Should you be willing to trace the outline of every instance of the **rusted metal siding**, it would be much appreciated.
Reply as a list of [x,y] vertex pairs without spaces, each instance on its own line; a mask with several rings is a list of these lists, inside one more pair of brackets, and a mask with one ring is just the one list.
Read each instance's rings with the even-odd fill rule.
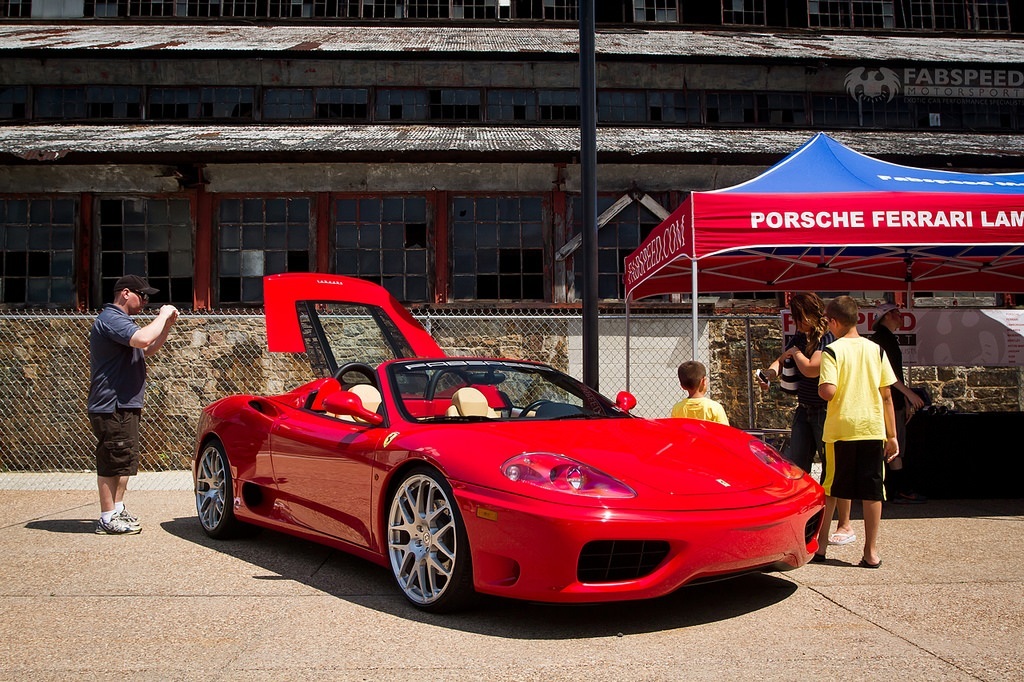
[[[72,154],[200,154],[239,153],[257,155],[270,153],[309,154],[458,152],[463,153],[579,153],[579,132],[577,128],[402,125],[371,125],[353,126],[261,125],[257,126],[148,124],[144,125],[120,125],[0,126],[0,153],[34,161],[55,161]],[[641,128],[603,128],[598,130],[598,153],[637,157],[670,155],[703,156],[783,155],[803,143],[814,130],[742,130]],[[835,138],[867,154],[886,156],[986,156],[994,159],[1024,156],[1024,136],[902,131],[830,132]]]
[[[83,50],[116,52],[138,50],[166,52],[395,53],[517,55],[533,58],[556,57],[573,58],[578,51],[578,30],[565,28],[420,26],[414,27],[372,26],[323,26],[125,25],[109,24],[95,25],[17,24],[0,26],[0,52],[32,49],[59,51]],[[631,30],[627,31],[597,31],[596,48],[599,55],[648,58],[793,60],[916,61],[1010,64],[1024,63],[1024,39],[996,37],[959,37],[906,34],[882,36],[848,33],[770,32],[666,30]]]

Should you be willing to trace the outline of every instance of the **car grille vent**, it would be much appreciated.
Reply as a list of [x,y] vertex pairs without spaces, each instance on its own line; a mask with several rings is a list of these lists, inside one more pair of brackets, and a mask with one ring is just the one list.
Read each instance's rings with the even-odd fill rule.
[[662,562],[669,552],[669,544],[665,541],[621,540],[617,541],[594,541],[586,544],[580,554],[577,570],[577,579],[584,583],[614,582],[635,579],[648,575]]
[[823,519],[824,511],[820,511],[811,517],[807,522],[805,526],[805,543],[809,544],[818,533],[821,524]]

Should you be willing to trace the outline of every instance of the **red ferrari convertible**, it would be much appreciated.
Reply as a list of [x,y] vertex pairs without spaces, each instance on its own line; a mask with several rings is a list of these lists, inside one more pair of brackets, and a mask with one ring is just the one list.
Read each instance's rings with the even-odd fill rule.
[[448,357],[410,314],[380,286],[357,279],[321,274],[283,274],[265,278],[267,336],[270,351],[305,352],[324,377],[277,396],[233,395],[211,404],[202,412],[195,450],[194,473],[198,518],[208,536],[224,539],[253,526],[266,527],[335,547],[390,568],[401,592],[417,607],[435,612],[464,608],[476,593],[547,602],[594,602],[651,598],[670,593],[684,584],[759,571],[789,570],[803,565],[815,550],[824,497],[819,485],[759,440],[739,430],[712,423],[682,419],[649,420],[629,415],[636,399],[622,392],[614,403],[573,378],[541,363],[507,359]]

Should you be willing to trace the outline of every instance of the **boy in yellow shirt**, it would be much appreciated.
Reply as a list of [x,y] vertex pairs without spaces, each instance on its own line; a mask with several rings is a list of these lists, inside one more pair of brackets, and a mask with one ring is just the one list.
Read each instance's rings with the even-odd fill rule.
[[826,495],[825,517],[818,537],[820,549],[813,561],[824,562],[832,518],[838,499],[858,499],[862,500],[865,531],[864,551],[859,566],[877,569],[881,564],[877,547],[884,495],[884,461],[891,461],[898,453],[895,418],[890,387],[897,379],[880,346],[860,336],[856,327],[859,307],[850,296],[841,296],[829,302],[825,312],[830,330],[836,338],[822,353],[818,392],[820,397],[829,402],[823,433],[826,459],[823,485]]
[[705,396],[708,390],[708,381],[706,367],[698,361],[688,361],[681,364],[678,369],[678,376],[681,387],[687,391],[689,397],[673,406],[671,414],[672,418],[691,418],[717,422],[722,424],[729,425],[729,420],[722,405],[718,402]]

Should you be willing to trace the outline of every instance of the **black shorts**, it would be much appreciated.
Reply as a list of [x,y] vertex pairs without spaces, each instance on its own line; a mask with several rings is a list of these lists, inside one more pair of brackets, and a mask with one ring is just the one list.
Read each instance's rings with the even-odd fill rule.
[[824,488],[827,495],[837,498],[876,501],[884,501],[884,440],[864,440],[862,441],[839,441],[832,443],[825,443],[826,455]]
[[119,409],[112,413],[89,413],[89,419],[97,442],[95,453],[97,475],[105,477],[124,476],[135,476],[138,471],[140,449],[139,438],[140,409]]

